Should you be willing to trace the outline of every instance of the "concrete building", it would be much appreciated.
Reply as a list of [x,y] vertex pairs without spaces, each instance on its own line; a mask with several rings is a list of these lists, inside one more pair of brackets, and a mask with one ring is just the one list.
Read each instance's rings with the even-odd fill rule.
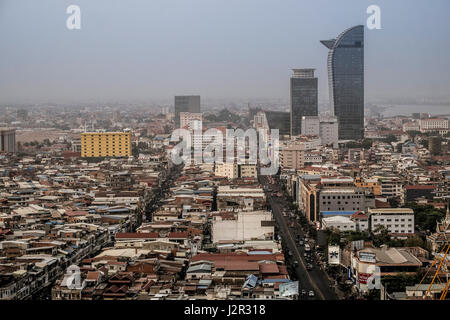
[[355,180],[355,184],[357,187],[365,189],[372,193],[373,193],[374,196],[380,196],[381,194],[381,183],[376,179],[372,179],[368,178],[364,179],[358,176]]
[[366,204],[365,193],[364,189],[358,188],[352,187],[354,188],[326,188],[321,190],[319,200],[320,207],[320,211],[364,211],[366,208]]
[[344,216],[334,216],[330,217],[327,217],[322,219],[322,229],[328,229],[332,228],[336,229],[340,231],[356,231],[356,223],[349,218]]
[[338,145],[338,122],[336,117],[319,118],[318,116],[302,116],[302,129],[301,134],[308,136],[316,136],[320,137],[322,145],[327,146],[332,146],[337,149]]
[[[378,248],[367,247],[351,254],[351,275],[356,279],[356,286],[360,291],[365,293],[369,291],[368,283],[372,282],[375,275],[381,277],[381,280],[384,276],[391,275],[393,276],[401,274],[407,274],[414,275],[422,265],[421,260],[408,248],[386,248],[388,247]],[[376,267],[380,269],[377,273]]]
[[320,134],[320,120],[318,116],[304,116],[302,117],[301,126],[301,133],[302,135],[313,136],[319,136]]
[[124,132],[87,132],[81,134],[81,157],[127,157],[131,156],[131,131],[126,131]]
[[217,209],[220,210],[229,211],[238,209],[243,210],[249,211],[260,210],[265,207],[266,197],[263,189],[258,186],[251,186],[233,187],[229,185],[219,186],[218,185],[216,199],[217,197]]
[[314,75],[314,69],[293,69],[294,73],[291,78],[290,83],[290,96],[291,100],[290,119],[291,128],[290,132],[291,136],[301,135],[302,130],[301,128],[302,116],[318,116],[318,79]]
[[180,128],[184,128],[186,127],[189,129],[193,130],[197,128],[197,127],[201,127],[200,123],[202,122],[203,117],[202,113],[181,112],[180,113]]
[[419,120],[419,124],[420,130],[421,132],[434,131],[439,131],[439,129],[448,129],[449,127],[449,121],[448,119],[440,118],[431,118],[427,119],[423,119]]
[[215,176],[226,177],[229,179],[246,178],[257,178],[257,168],[256,164],[247,164],[225,163],[215,163]]
[[403,193],[403,184],[401,180],[397,177],[377,177],[379,176],[373,178],[379,179],[380,183],[381,191],[381,195],[388,198],[392,198],[401,197]]
[[296,141],[290,141],[285,143],[280,146],[280,151],[279,155],[280,159],[280,166],[284,169],[298,169],[304,167],[305,163],[309,162],[320,163],[322,160],[322,156],[314,152],[308,152],[316,149],[320,146],[320,137],[313,137],[311,138],[298,140]]
[[356,227],[356,231],[364,232],[369,230],[369,217],[365,214],[360,211],[355,213],[350,217],[351,220],[355,222]]
[[175,110],[175,124],[176,128],[180,128],[180,113],[183,112],[195,113],[199,113],[201,112],[200,101],[200,96],[198,95],[193,95],[189,96],[175,96],[175,102],[174,106]]
[[405,235],[412,235],[415,233],[414,220],[414,210],[407,208],[390,208],[374,209],[368,208],[368,214],[370,217],[370,227],[373,232],[376,230],[377,226],[384,226],[388,230],[390,234]]
[[222,216],[220,215],[214,217],[212,227],[212,242],[214,243],[235,241],[260,240],[266,240],[273,239],[274,233],[274,221],[271,213],[267,211],[254,211],[250,212],[239,212],[230,217],[227,215]]
[[320,135],[322,145],[327,146],[333,146],[333,148],[337,148],[338,146],[338,141],[339,137],[338,136],[339,132],[338,125],[338,121],[336,117],[329,117],[320,120],[319,129],[319,137]]
[[425,199],[429,201],[433,200],[434,195],[433,195],[435,188],[435,186],[431,185],[407,185],[404,189],[404,201],[402,202],[411,202],[416,201],[421,199]]
[[0,152],[13,153],[17,152],[16,151],[16,130],[11,128],[0,128]]

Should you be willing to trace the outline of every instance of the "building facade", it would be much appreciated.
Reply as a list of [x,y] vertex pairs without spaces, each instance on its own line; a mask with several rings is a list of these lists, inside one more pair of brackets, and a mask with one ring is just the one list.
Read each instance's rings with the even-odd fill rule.
[[355,140],[364,138],[364,25],[359,25],[346,30],[335,39],[320,41],[329,49],[328,60],[328,72],[329,88],[331,108],[338,120],[339,126],[339,139],[344,140]]
[[180,128],[180,113],[183,112],[195,113],[199,113],[201,112],[200,103],[200,96],[198,95],[194,95],[190,96],[175,96],[175,102],[174,106],[175,110],[175,122],[176,128]]
[[180,128],[184,128],[186,127],[189,129],[193,130],[199,127],[201,127],[202,119],[203,118],[202,113],[181,112],[180,113]]
[[0,128],[0,152],[13,153],[17,152],[16,151],[16,131],[15,129],[7,128]]
[[382,209],[369,209],[368,213],[370,217],[371,230],[374,231],[377,229],[377,226],[383,226],[392,234],[414,234],[414,210],[407,208],[384,208]]
[[293,69],[294,73],[290,80],[290,97],[291,101],[290,120],[290,132],[291,136],[300,135],[302,131],[301,126],[303,116],[318,116],[318,79],[314,77],[314,69]]
[[277,129],[279,130],[279,135],[289,135],[290,133],[290,115],[288,112],[278,111],[265,111],[267,122],[270,130]]
[[132,155],[131,146],[131,134],[130,130],[125,132],[87,132],[81,134],[81,157],[128,157]]

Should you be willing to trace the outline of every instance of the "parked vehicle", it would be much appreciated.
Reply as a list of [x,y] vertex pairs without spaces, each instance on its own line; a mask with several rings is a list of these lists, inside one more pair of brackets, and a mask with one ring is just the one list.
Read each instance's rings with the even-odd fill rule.
[[314,295],[314,291],[310,290],[312,291],[309,291],[309,295],[310,297],[314,297],[315,293]]

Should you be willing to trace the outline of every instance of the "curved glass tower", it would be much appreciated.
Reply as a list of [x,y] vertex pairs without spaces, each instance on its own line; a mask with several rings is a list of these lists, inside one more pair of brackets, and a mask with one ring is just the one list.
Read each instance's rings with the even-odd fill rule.
[[329,89],[331,108],[338,120],[339,126],[339,140],[351,140],[362,139],[364,136],[364,25],[359,25],[346,30],[335,39],[320,41],[330,50],[328,56],[328,69]]

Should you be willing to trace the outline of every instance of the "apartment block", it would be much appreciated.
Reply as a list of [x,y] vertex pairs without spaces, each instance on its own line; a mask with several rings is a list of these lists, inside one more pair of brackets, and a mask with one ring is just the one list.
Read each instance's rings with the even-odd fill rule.
[[124,132],[87,132],[81,134],[81,157],[127,157],[131,156],[131,132],[128,131]]
[[384,208],[382,209],[369,209],[368,213],[370,217],[371,230],[374,231],[376,230],[377,226],[381,225],[388,229],[389,233],[394,234],[414,234],[415,230],[414,225],[414,210],[407,208]]

